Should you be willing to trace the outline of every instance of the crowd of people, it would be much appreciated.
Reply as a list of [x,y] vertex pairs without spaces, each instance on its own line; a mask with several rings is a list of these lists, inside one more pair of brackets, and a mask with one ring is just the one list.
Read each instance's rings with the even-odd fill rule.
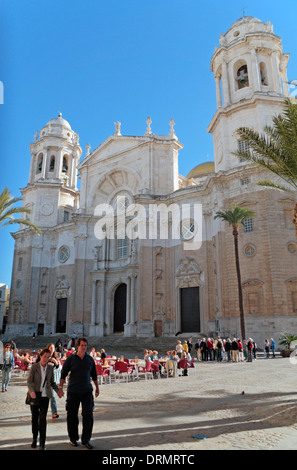
[[[183,341],[177,340],[174,350],[167,351],[167,360],[170,355],[170,361],[178,361],[182,359],[186,359],[190,365],[194,357],[200,362],[214,361],[221,362],[250,362],[257,359],[258,346],[252,338],[243,341],[238,338],[222,338],[218,336],[215,340],[213,337],[198,339],[194,344],[191,338]],[[11,372],[15,366],[21,366],[22,370],[29,369],[32,364],[36,359],[31,351],[27,350],[23,351],[17,349],[15,341],[11,340],[5,347],[3,356],[4,360],[2,378],[2,392],[6,392],[11,376]],[[56,342],[46,346],[51,352],[51,357],[50,362],[54,366],[55,376],[55,380],[58,382],[61,369],[61,363],[71,355],[76,353],[75,342],[77,337],[73,336],[62,342],[59,338]],[[274,338],[265,339],[263,347],[265,358],[275,357],[276,345]],[[90,355],[96,361],[102,361],[102,364],[106,365],[107,352],[102,348],[98,350],[93,346],[90,351]],[[153,361],[159,358],[157,351],[149,350],[145,350],[143,360]],[[55,401],[55,393],[51,401],[53,418],[58,417]],[[118,360],[124,361],[123,354]],[[40,350],[34,355],[39,357]],[[118,359],[114,356],[110,356],[113,360]],[[138,361],[137,355],[134,361]]]
[[[12,369],[21,362],[29,371],[27,382],[29,398],[27,403],[31,405],[33,439],[31,447],[36,448],[38,433],[40,441],[40,448],[45,448],[46,428],[46,416],[50,402],[53,420],[58,418],[57,397],[61,398],[64,394],[63,385],[67,382],[67,428],[71,445],[77,446],[78,436],[78,408],[81,402],[83,409],[83,431],[82,442],[88,448],[92,448],[90,441],[92,431],[93,393],[91,385],[91,378],[95,385],[95,396],[99,396],[99,389],[97,379],[96,364],[109,365],[111,361],[127,362],[123,354],[119,358],[107,354],[103,347],[98,352],[94,346],[87,355],[87,341],[84,337],[77,340],[73,337],[63,343],[58,339],[55,344],[51,343],[36,353],[18,350],[14,341],[5,344],[2,367],[2,392],[6,392],[11,376]],[[136,366],[142,361],[146,364],[158,364],[159,370],[151,369],[160,374],[175,377],[179,367],[181,375],[187,375],[189,367],[193,366],[195,354],[198,362],[214,361],[239,362],[250,362],[257,357],[257,343],[251,339],[242,341],[238,338],[228,338],[224,339],[219,336],[215,339],[210,337],[199,339],[193,344],[192,337],[187,341],[177,340],[174,350],[167,351],[165,358],[160,356],[158,351],[146,349],[141,360],[136,355],[133,361]],[[266,358],[275,357],[276,344],[273,338],[264,340],[264,353]],[[39,397],[38,406],[33,401]]]
[[[215,339],[211,337],[200,339],[194,344],[194,347],[198,361],[216,361],[220,362],[224,361],[231,362],[252,362],[253,359],[257,359],[257,355],[258,347],[256,342],[251,338],[242,341],[240,338],[233,338],[232,341],[229,337],[225,339],[219,336]],[[275,357],[276,344],[274,339],[272,337],[269,342],[267,338],[264,343],[264,349],[265,355],[268,359],[271,350],[272,357]],[[182,348],[188,350],[190,353],[193,348],[192,338],[191,338],[183,343]],[[177,343],[176,349],[181,347],[180,340]]]

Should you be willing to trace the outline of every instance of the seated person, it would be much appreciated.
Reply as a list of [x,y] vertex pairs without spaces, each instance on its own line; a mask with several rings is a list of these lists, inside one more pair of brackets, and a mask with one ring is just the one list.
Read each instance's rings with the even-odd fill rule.
[[101,359],[105,359],[107,357],[106,353],[104,349],[101,349]]
[[92,347],[90,354],[91,358],[92,356],[94,360],[95,359],[97,355],[96,352],[95,347]]

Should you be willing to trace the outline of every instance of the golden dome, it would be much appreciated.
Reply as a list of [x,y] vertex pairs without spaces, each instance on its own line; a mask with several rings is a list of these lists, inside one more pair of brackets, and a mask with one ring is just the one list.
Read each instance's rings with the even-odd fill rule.
[[188,173],[187,178],[196,178],[207,175],[207,174],[212,173],[215,171],[215,166],[213,161],[208,161],[210,162],[205,162],[200,164],[195,167]]

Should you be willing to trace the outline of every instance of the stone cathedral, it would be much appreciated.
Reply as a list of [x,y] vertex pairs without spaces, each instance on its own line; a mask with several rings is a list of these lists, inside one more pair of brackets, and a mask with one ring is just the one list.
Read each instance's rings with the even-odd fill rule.
[[[39,237],[23,225],[13,236],[15,243],[11,289],[8,333],[13,335],[63,333],[102,337],[118,333],[132,337],[170,336],[178,332],[240,336],[238,294],[232,229],[220,219],[213,219],[217,211],[231,208],[232,202],[256,212],[240,229],[239,248],[247,334],[261,344],[266,337],[278,337],[282,331],[297,331],[297,246],[293,222],[294,195],[258,186],[257,182],[266,176],[263,170],[237,158],[231,153],[244,144],[238,140],[236,129],[241,126],[249,126],[259,131],[272,122],[272,117],[281,112],[284,96],[289,96],[287,73],[288,54],[283,53],[281,38],[274,33],[272,24],[247,16],[236,21],[225,34],[221,34],[210,63],[215,82],[217,108],[207,130],[213,137],[215,161],[198,164],[186,177],[178,173],[178,158],[183,146],[175,135],[174,122],[170,121],[167,135],[155,134],[151,119],[147,118],[143,136],[122,136],[120,123],[116,123],[115,132],[91,152],[89,144],[83,157],[78,135],[61,115],[49,121],[35,136],[34,142],[30,145],[31,161],[28,185],[22,189],[23,206],[31,209],[30,219],[43,230]],[[101,232],[105,237],[97,237],[96,230],[102,208],[115,209],[114,215],[122,211],[131,224],[134,219],[125,213],[126,207],[141,207],[147,215],[150,207],[202,207],[199,222],[188,213],[174,229],[180,232],[180,238],[160,237],[160,224],[154,237],[129,237],[115,216],[105,217]],[[173,231],[173,213],[168,211],[168,231]],[[198,248],[194,241],[196,230],[201,231],[201,242]],[[143,224],[148,226],[151,220],[149,215]],[[78,191],[77,176],[81,181]]]

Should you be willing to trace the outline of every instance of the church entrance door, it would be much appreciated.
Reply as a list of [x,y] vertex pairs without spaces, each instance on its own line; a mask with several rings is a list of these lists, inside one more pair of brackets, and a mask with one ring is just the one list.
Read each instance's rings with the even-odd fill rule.
[[67,298],[62,298],[57,300],[57,316],[56,329],[56,333],[66,333],[66,328],[67,308]]
[[191,287],[189,288],[180,288],[181,316],[181,332],[200,332],[200,310],[199,291],[199,287]]
[[124,325],[126,321],[126,311],[127,289],[127,285],[123,283],[118,286],[115,292],[114,299],[114,332],[120,333],[119,332],[124,332]]

